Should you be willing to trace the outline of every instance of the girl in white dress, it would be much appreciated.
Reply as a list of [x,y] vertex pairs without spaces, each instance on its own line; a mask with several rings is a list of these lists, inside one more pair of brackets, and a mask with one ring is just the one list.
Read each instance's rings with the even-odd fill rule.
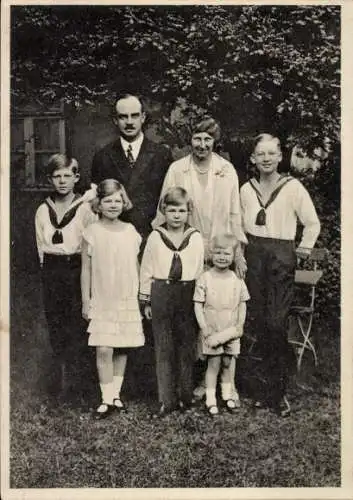
[[195,313],[201,332],[202,353],[207,356],[206,387],[206,407],[210,416],[215,416],[219,412],[216,399],[216,388],[218,375],[221,371],[221,394],[224,405],[229,412],[233,412],[239,405],[239,397],[233,386],[233,371],[231,367],[232,361],[240,354],[240,338],[243,333],[243,329],[246,313],[246,302],[249,296],[245,282],[229,269],[233,261],[236,247],[239,243],[236,237],[230,234],[223,234],[212,238],[210,246],[210,252],[212,257],[213,267],[203,273],[197,281],[194,295]]
[[82,291],[83,316],[90,321],[88,329],[89,335],[89,346],[96,346],[97,368],[102,397],[102,402],[95,412],[95,418],[99,419],[107,417],[114,410],[125,409],[120,396],[126,366],[128,349],[144,345],[144,338],[138,302],[138,289],[139,285],[137,256],[140,248],[141,238],[132,224],[123,222],[119,218],[123,211],[132,206],[122,185],[114,179],[103,180],[98,186],[96,204],[100,219],[85,229],[83,236],[81,285]]

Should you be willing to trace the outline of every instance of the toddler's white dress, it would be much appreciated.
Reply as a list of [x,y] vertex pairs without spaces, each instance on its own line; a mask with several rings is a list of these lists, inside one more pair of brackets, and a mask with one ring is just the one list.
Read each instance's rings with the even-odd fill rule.
[[85,229],[83,236],[88,244],[88,254],[91,258],[92,273],[91,284],[91,297],[88,315],[90,322],[87,330],[90,334],[88,344],[92,346],[116,347],[120,348],[137,347],[144,345],[144,337],[138,301],[138,294],[139,284],[137,262],[137,258],[141,241],[141,237],[131,223],[123,223],[116,227],[108,228],[99,221],[92,224]]

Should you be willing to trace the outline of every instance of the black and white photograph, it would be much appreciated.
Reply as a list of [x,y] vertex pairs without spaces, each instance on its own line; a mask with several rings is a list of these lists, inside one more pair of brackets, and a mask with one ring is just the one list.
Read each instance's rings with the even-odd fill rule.
[[321,498],[342,498],[350,485],[342,421],[351,430],[352,423],[344,412],[352,365],[345,369],[341,359],[351,362],[351,351],[343,340],[342,315],[351,308],[342,306],[341,281],[342,68],[343,4],[338,2],[256,3],[216,2],[148,4],[19,3],[7,1],[2,9],[2,54],[8,69],[2,72],[2,208],[9,210],[6,224],[2,219],[1,236],[8,250],[8,273],[1,279],[4,356],[2,379],[4,448],[2,498],[79,498],[101,498],[191,498]]

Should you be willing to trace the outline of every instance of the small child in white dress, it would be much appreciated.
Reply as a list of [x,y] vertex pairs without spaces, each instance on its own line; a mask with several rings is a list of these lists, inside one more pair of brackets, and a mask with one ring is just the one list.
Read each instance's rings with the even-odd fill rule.
[[238,278],[234,272],[229,269],[234,257],[234,251],[239,243],[235,236],[228,234],[223,234],[212,238],[210,247],[213,267],[203,273],[197,281],[194,295],[195,313],[201,332],[202,353],[207,356],[206,385],[206,407],[210,416],[218,415],[219,411],[216,396],[216,390],[218,375],[221,370],[221,394],[224,405],[229,412],[233,412],[240,404],[238,393],[234,392],[230,367],[232,357],[236,358],[240,352],[240,339],[242,335],[246,314],[246,301],[250,298],[244,280]]
[[119,218],[122,212],[132,206],[122,185],[114,179],[107,179],[98,184],[96,204],[100,219],[85,229],[83,236],[81,285],[82,292],[83,316],[90,321],[88,329],[89,335],[88,345],[96,347],[97,368],[102,397],[102,403],[95,412],[95,419],[107,418],[115,409],[121,410],[125,408],[119,396],[125,373],[128,349],[144,345],[144,337],[138,301],[138,292],[139,284],[137,259],[141,241],[141,237],[132,224],[123,222]]

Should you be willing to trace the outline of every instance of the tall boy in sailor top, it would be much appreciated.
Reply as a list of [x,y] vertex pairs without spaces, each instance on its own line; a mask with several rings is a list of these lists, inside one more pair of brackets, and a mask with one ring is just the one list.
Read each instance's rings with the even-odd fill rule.
[[[285,396],[288,379],[288,369],[290,350],[287,338],[287,321],[294,290],[294,279],[297,257],[303,258],[309,255],[320,232],[320,224],[315,208],[308,192],[298,180],[288,175],[278,174],[278,165],[282,158],[279,140],[268,134],[262,134],[255,139],[254,150],[250,160],[256,165],[259,177],[250,179],[240,190],[243,227],[248,239],[246,254],[248,268],[246,280],[251,298],[248,309],[249,325],[257,339],[258,348],[263,359],[263,366],[268,384],[268,394],[264,396],[264,401],[274,408],[276,412],[282,416],[287,416],[291,409]],[[302,240],[296,250],[294,244],[298,218],[303,226]]]
[[201,234],[186,223],[191,206],[191,202],[184,188],[176,187],[169,190],[161,200],[160,209],[165,216],[166,222],[154,230],[149,236],[142,259],[140,275],[140,299],[143,303],[146,318],[152,319],[152,325],[156,358],[156,365],[159,399],[161,406],[158,416],[162,416],[177,408],[180,402],[182,409],[191,405],[193,385],[193,369],[197,332],[193,308],[193,297],[195,281],[203,271],[204,251]]
[[84,334],[85,326],[82,314],[80,283],[81,265],[81,249],[82,235],[84,228],[96,219],[88,203],[79,195],[74,193],[75,186],[79,179],[78,165],[76,160],[61,154],[55,154],[49,159],[48,168],[48,177],[54,191],[38,208],[35,217],[36,240],[40,264],[42,269],[43,295],[45,313],[48,326],[49,338],[53,353],[54,373],[52,392],[57,396],[69,378],[72,383],[74,373],[77,387],[77,372],[83,376],[84,367],[88,361],[88,356]]

